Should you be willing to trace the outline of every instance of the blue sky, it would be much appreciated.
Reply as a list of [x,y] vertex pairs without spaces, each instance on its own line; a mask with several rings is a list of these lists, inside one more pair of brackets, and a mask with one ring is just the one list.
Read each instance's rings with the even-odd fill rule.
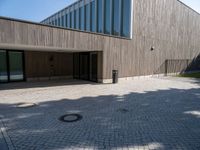
[[181,1],[189,6],[195,10],[200,13],[200,0],[181,0]]
[[[44,19],[54,13],[65,7],[70,4],[76,1],[77,0],[0,0],[0,16],[2,16],[27,20],[38,22]],[[200,0],[180,0],[182,1],[200,13]]]
[[2,16],[20,19],[38,22],[42,21],[44,19],[54,13],[64,8],[68,5],[76,1],[77,0],[0,0],[0,16]]

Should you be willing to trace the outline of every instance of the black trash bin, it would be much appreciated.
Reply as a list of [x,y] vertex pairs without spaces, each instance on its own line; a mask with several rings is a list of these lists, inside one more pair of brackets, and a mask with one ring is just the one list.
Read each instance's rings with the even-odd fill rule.
[[118,83],[118,70],[113,70],[112,73],[112,77],[114,85],[116,83]]

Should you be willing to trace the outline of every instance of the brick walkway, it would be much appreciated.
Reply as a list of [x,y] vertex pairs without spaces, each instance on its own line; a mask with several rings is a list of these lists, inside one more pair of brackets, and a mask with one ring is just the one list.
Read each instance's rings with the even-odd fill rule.
[[[10,149],[25,150],[38,150],[89,149],[107,149],[112,150],[116,149],[153,150],[164,149],[175,150],[179,149],[200,150],[200,80],[172,78],[163,78],[161,79],[151,78],[149,79],[140,79],[132,81],[125,81],[116,85],[110,84],[103,85],[84,82],[60,82],[26,83],[17,83],[0,85],[0,113],[3,117],[2,119],[7,137],[6,141]],[[83,116],[82,120],[72,123],[65,123],[60,121],[58,117],[69,113],[78,113]],[[16,104],[22,102],[33,102],[39,105],[31,108],[16,108]],[[0,143],[4,140],[0,137]]]

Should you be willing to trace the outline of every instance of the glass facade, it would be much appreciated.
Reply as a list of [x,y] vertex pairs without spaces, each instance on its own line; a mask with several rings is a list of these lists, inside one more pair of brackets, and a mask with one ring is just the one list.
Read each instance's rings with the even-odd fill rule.
[[[65,20],[64,16],[59,17],[56,15],[53,16],[44,21],[43,23],[47,23],[50,24],[49,20],[52,20],[52,25],[59,26],[64,26],[68,28],[77,29],[85,31],[101,33],[111,35],[130,38],[132,37],[131,28],[132,24],[131,20],[132,14],[132,6],[133,0],[84,0],[76,2],[69,7],[65,8],[65,10],[62,10],[62,15],[64,11],[65,17]],[[64,23],[64,19],[65,21],[65,25]]]
[[61,21],[61,26],[64,27],[64,16],[60,17],[62,18]]
[[87,4],[85,7],[85,15],[86,27],[86,31],[91,31],[90,27],[91,25],[91,21],[90,16],[91,18],[90,8],[90,4]]
[[60,26],[60,16],[58,19],[58,26]]
[[113,31],[112,30],[113,35],[118,35],[116,36],[120,35],[120,25],[121,21],[120,23],[121,13],[121,0],[113,0],[113,29],[112,27]]
[[122,0],[122,18],[121,22],[122,20],[121,36],[128,37],[130,37],[130,32],[131,16],[131,12],[130,14],[131,10],[131,1],[129,0]]
[[73,16],[71,11],[70,13],[70,28],[73,28],[73,24],[72,26],[73,22]]
[[102,33],[103,33],[103,0],[97,0],[97,32]]
[[6,51],[4,50],[0,50],[0,82],[7,82],[8,80],[7,65],[7,60]]
[[75,23],[75,29],[79,29],[79,9],[77,9],[76,8],[74,17]]
[[70,28],[73,28],[73,12],[70,12]]
[[57,19],[55,19],[55,26],[59,25],[57,23]]
[[23,75],[23,58],[22,54],[24,53],[20,52],[9,51],[8,53],[9,55],[9,62],[10,76],[10,80],[12,81],[23,80],[24,76]]
[[113,1],[109,0],[106,0],[104,3],[105,12],[104,15],[104,19],[105,17],[104,21],[105,19],[104,24],[104,30],[105,34],[110,34],[111,32],[111,12],[112,8],[111,7],[111,2]]
[[80,28],[78,29],[83,30],[85,30],[85,16],[84,7],[81,7],[79,11],[81,12],[79,12],[80,16],[79,14],[80,18],[80,22],[79,26]]
[[69,27],[67,26],[68,22],[68,14],[66,14],[65,17],[65,27]]
[[67,19],[67,27],[70,28],[70,14],[68,14]]
[[19,81],[24,80],[24,62],[23,55],[24,55],[22,51],[3,50],[0,50],[0,83],[2,82]]
[[96,12],[95,5],[95,1],[91,2],[91,30],[92,32],[96,32]]

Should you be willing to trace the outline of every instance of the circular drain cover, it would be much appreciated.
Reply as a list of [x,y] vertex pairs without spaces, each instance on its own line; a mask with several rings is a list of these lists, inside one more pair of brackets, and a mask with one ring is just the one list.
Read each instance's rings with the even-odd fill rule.
[[16,107],[21,108],[28,108],[36,106],[38,104],[33,103],[29,103],[26,102],[22,103],[18,103],[16,106]]
[[64,122],[74,122],[78,121],[82,119],[82,116],[78,114],[67,114],[62,116],[58,119],[61,121]]
[[128,111],[128,109],[122,108],[121,108],[116,111],[123,113],[127,113]]

